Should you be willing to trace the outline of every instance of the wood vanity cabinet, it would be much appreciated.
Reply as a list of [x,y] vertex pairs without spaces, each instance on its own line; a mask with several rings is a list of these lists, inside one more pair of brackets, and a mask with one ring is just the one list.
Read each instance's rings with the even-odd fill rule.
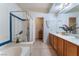
[[70,42],[63,39],[52,34],[49,34],[49,42],[50,42],[52,46],[55,50],[57,54],[57,55],[62,56],[79,56],[79,46],[76,45]]

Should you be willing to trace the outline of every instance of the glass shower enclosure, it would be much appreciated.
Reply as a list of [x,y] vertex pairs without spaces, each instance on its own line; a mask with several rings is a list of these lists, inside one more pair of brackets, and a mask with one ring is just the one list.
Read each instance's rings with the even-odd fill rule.
[[13,11],[9,14],[11,14],[12,26],[12,42],[20,43],[21,42],[27,42],[25,43],[33,41],[29,39],[32,39],[30,37],[32,36],[30,35],[32,31],[30,31],[30,20],[31,20],[28,14],[26,13],[28,12],[20,11]]

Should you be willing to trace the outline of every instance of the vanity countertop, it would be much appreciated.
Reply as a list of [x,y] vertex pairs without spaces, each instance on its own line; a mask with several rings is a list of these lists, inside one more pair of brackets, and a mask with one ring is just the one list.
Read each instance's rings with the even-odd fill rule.
[[58,33],[54,33],[50,31],[49,33],[50,33],[58,37],[62,38],[62,39],[70,42],[77,45],[78,47],[79,45],[79,38],[74,37],[74,34],[73,36],[71,35],[63,35]]

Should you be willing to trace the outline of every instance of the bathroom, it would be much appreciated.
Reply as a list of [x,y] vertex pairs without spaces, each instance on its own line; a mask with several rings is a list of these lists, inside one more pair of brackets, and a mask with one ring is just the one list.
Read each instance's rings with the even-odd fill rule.
[[[61,34],[63,35],[61,36],[66,36],[68,39],[69,37],[73,39],[77,38],[77,39],[79,38],[78,33],[79,35],[79,29],[77,29],[77,31],[76,35],[73,33],[66,33],[62,28],[58,28],[64,26],[62,25],[67,25],[67,27],[70,23],[69,22],[69,18],[75,18],[76,20],[74,24],[76,23],[76,26],[74,27],[79,27],[79,12],[77,7],[79,7],[79,4],[73,3],[75,4],[68,3],[68,5],[72,5],[67,9],[69,10],[65,9],[64,11],[64,9],[59,12],[59,10],[58,9],[54,10],[55,9],[55,7],[52,11],[52,6],[56,7],[63,5],[65,5],[65,3],[61,4],[63,3],[41,3],[41,6],[39,2],[38,4],[32,3],[28,3],[30,4],[24,3],[0,3],[0,20],[1,18],[0,23],[0,47],[1,45],[0,50],[0,55],[10,55],[8,56],[13,55],[31,56],[33,51],[33,53],[36,53],[32,55],[36,55],[34,56],[39,55],[37,56],[42,55],[40,56],[45,55],[51,55],[51,52],[48,50],[51,49],[54,51],[54,49],[46,47],[46,46],[49,42],[48,36],[49,38],[49,33],[54,33],[62,35]],[[38,17],[42,17],[44,19],[43,32],[43,39],[42,39],[43,41],[42,42],[38,40],[34,39],[36,38],[35,31],[36,31],[35,26],[35,19]],[[56,55],[54,52],[52,56]],[[58,8],[62,9],[60,7]],[[49,10],[47,9],[48,7],[49,9]],[[56,13],[60,12],[59,13],[59,14]],[[35,45],[35,46],[32,45],[36,44]],[[37,7],[40,6],[39,8]],[[46,12],[49,11],[48,13]],[[34,48],[36,49],[31,49]],[[49,8],[50,6],[51,8]],[[70,11],[69,9],[70,7]],[[75,40],[74,42],[76,42]],[[40,47],[40,51],[39,49]],[[26,7],[28,8],[25,8]],[[75,35],[72,35],[73,34]]]

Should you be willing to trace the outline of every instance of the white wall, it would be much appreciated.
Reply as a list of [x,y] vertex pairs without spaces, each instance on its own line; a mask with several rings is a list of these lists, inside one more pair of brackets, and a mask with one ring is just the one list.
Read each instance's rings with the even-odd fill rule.
[[5,41],[9,40],[10,34],[9,36],[10,31],[9,33],[10,29],[9,31],[10,22],[9,19],[10,21],[9,16],[10,11],[16,11],[20,10],[18,11],[22,10],[15,4],[10,3],[12,4],[7,3],[9,4],[5,3],[0,3],[0,43]]
[[55,28],[56,30],[56,16],[53,14],[49,14],[51,13],[47,14],[45,17],[45,20],[44,25],[45,23],[44,32],[44,36],[45,42],[48,42],[48,35],[49,31],[56,32]]

